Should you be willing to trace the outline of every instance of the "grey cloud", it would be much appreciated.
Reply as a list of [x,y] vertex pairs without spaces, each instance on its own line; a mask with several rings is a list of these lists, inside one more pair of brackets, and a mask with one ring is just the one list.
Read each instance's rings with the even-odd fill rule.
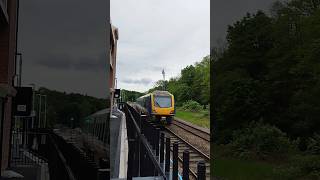
[[59,69],[70,69],[71,67],[72,62],[70,56],[69,56],[65,54],[63,55],[58,56],[56,55],[51,55],[45,58],[43,58],[36,60],[36,63],[42,66],[45,66],[50,68]]
[[36,63],[42,66],[44,66],[48,68],[70,70],[70,69],[82,71],[94,71],[92,72],[99,71],[105,71],[106,69],[106,57],[104,54],[97,57],[86,57],[82,56],[79,58],[69,56],[71,55],[65,54],[49,54],[51,55],[47,55],[43,58],[37,58]]
[[126,79],[122,80],[123,83],[132,84],[140,84],[147,85],[151,83],[152,81],[151,79],[147,78],[143,78],[141,79]]
[[155,82],[163,78],[161,72],[164,67],[167,79],[177,75],[180,71],[184,67],[202,59],[202,57],[209,54],[210,50],[210,26],[209,6],[210,0],[201,0],[197,3],[193,0],[153,0],[155,1],[145,0],[134,1],[128,0],[111,0],[111,15],[112,21],[119,29],[120,38],[118,44],[118,61],[117,76],[119,80],[118,87],[126,89],[132,89],[142,91],[152,88],[153,84],[143,85],[131,79],[128,81],[119,81],[122,79],[126,80],[133,75],[137,79],[148,78]]
[[236,0],[215,0],[212,5],[213,9],[211,10],[213,15],[211,21],[212,25],[211,34],[213,42],[211,42],[215,45],[218,45],[218,41],[224,41],[226,36],[227,26],[232,24],[246,15],[247,12],[254,13],[258,10],[262,10],[268,12],[273,2],[277,1],[275,0],[262,0],[264,1],[256,0],[240,0],[242,1]]
[[[18,51],[22,52],[23,56],[23,67],[24,81],[34,83],[59,90],[78,92],[85,92],[94,96],[106,96],[107,83],[106,79],[107,73],[106,43],[107,14],[108,16],[107,1],[103,0],[95,0],[91,1],[83,0],[29,0],[20,2],[19,13]],[[42,71],[40,76],[39,71]]]

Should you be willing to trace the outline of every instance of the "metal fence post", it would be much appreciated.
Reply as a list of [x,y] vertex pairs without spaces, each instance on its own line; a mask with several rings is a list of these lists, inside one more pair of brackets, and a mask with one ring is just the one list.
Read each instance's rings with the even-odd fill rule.
[[152,146],[152,150],[154,148],[153,144],[154,146],[153,142],[154,136],[153,124],[154,123],[150,122],[148,127],[149,137],[148,136],[149,139],[148,140],[150,144]]
[[172,180],[178,180],[178,142],[175,142],[173,145],[173,167],[172,176]]
[[165,161],[165,172],[170,172],[170,137],[166,137],[166,146]]
[[158,128],[155,128],[156,132],[155,130],[155,143],[156,155],[158,159],[159,157],[159,144],[160,132],[160,128],[156,127]]
[[152,144],[151,142],[152,146],[152,148],[155,152],[156,150],[156,135],[157,137],[156,133],[157,134],[156,130],[156,126],[154,123],[152,126]]
[[161,133],[160,136],[160,163],[163,163],[164,161],[164,133]]
[[198,180],[205,180],[206,178],[206,168],[205,163],[204,161],[200,161],[197,165],[197,172]]
[[133,168],[134,168],[134,172],[136,173],[133,173],[137,176],[140,176],[140,172],[139,167],[140,169],[140,162],[139,164],[140,156],[139,158],[140,152],[140,140],[139,136],[137,132],[135,132],[135,139],[134,143],[135,147],[134,158],[134,163],[135,161]]
[[183,155],[183,180],[189,180],[189,152],[188,150],[184,150]]

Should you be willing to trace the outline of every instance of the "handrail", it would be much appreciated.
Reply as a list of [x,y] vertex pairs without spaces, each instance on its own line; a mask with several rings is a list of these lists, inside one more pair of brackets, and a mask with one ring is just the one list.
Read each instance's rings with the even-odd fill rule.
[[64,156],[60,150],[54,139],[50,133],[49,135],[49,139],[50,137],[51,142],[55,149],[59,157],[62,162],[65,169],[68,175],[70,180],[76,180],[76,179],[71,169],[67,163],[67,162]]
[[134,126],[138,135],[139,139],[141,139],[142,143],[146,148],[148,154],[151,159],[153,164],[156,168],[162,177],[166,180],[167,178],[163,170],[158,162],[155,157],[155,155],[152,151],[152,150],[143,134],[142,134],[140,129],[136,122],[135,118],[133,116],[131,111],[128,107],[128,105],[126,102],[125,105],[127,109],[131,119],[132,119]]

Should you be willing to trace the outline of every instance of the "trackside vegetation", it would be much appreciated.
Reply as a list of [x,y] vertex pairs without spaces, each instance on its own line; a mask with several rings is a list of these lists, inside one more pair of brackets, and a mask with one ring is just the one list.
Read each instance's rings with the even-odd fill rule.
[[[107,100],[105,99],[89,96],[85,94],[73,93],[69,93],[52,90],[44,87],[40,87],[36,93],[37,94],[39,93],[47,95],[47,107],[46,105],[47,113],[47,123],[48,127],[53,127],[58,124],[66,126],[72,126],[70,118],[74,118],[73,126],[79,127],[83,121],[84,118],[94,113],[107,107]],[[38,113],[39,110],[39,98],[36,98],[35,103],[35,108]],[[41,109],[43,113],[45,107],[42,99]],[[45,114],[41,114],[42,120],[43,120]]]
[[157,81],[151,89],[144,93],[134,91],[122,90],[124,95],[124,101],[133,101],[137,98],[145,94],[152,92],[156,90],[166,90],[174,95],[177,109],[176,113],[176,117],[180,118],[200,126],[208,128],[210,127],[210,66],[210,56],[205,56],[201,61],[197,62],[193,65],[190,65],[182,69],[179,76],[170,79],[165,81],[161,80]]
[[258,11],[252,14],[248,13],[241,19],[228,27],[226,44],[213,50],[211,65],[212,69],[212,117],[215,121],[212,127],[213,133],[213,153],[216,160],[213,164],[215,176],[228,179],[320,179],[320,120],[320,60],[320,1],[308,0],[292,0],[286,2],[280,1],[273,4],[269,13]]
[[167,81],[161,80],[155,83],[154,87],[147,92],[152,92],[155,90],[161,90],[165,89],[174,95],[175,97],[177,109],[176,113],[176,117],[180,118],[184,120],[203,127],[210,128],[210,64],[210,56],[205,56],[201,61],[194,64],[195,65],[190,65],[182,69],[179,76],[172,78]]

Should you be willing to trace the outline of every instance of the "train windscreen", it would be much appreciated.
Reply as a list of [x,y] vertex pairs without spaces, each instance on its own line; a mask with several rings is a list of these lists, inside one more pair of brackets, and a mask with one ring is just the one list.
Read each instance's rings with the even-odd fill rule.
[[172,105],[171,101],[171,97],[169,96],[155,96],[154,102],[156,107],[165,108],[171,107]]

